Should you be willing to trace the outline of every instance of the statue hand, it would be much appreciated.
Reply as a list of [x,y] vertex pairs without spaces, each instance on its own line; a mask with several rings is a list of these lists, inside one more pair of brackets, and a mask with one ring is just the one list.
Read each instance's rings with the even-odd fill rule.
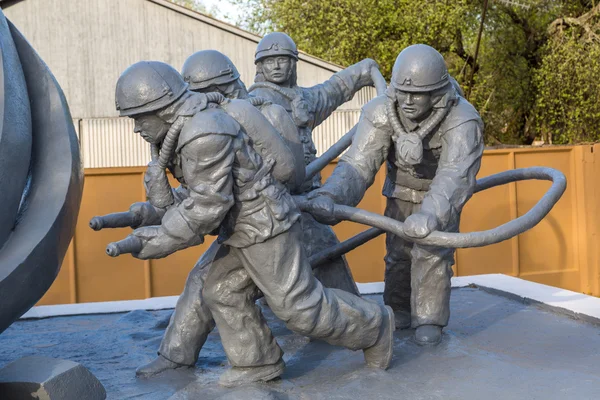
[[405,220],[404,225],[404,232],[407,236],[415,238],[423,238],[429,235],[433,231],[438,230],[438,222],[436,217],[432,215],[423,213],[416,213],[411,215]]
[[160,235],[160,226],[148,226],[136,229],[131,234],[139,239],[142,244],[141,250],[136,253],[132,253],[132,256],[139,259],[154,259],[163,258],[176,251],[177,247],[171,238],[167,235]]
[[327,225],[335,225],[341,221],[335,218],[334,209],[335,204],[332,198],[326,195],[320,194],[316,195],[311,197],[310,195],[308,196],[309,200],[309,212],[317,221]]
[[160,209],[160,211],[148,202],[136,202],[130,206],[129,211],[139,217],[140,221],[138,225],[131,227],[134,228],[152,225],[159,225],[164,214],[164,210]]

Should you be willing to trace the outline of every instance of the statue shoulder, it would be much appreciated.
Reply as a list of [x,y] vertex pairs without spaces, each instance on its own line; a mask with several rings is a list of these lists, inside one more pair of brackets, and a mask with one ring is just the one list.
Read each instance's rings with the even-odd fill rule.
[[441,124],[442,131],[447,131],[457,127],[467,122],[472,121],[483,127],[483,122],[478,112],[466,99],[459,97],[457,103],[452,108],[448,115]]
[[388,125],[388,118],[386,110],[386,103],[388,98],[384,95],[380,95],[369,101],[362,109],[362,116],[368,120],[376,127],[383,127]]
[[260,110],[262,114],[266,116],[272,123],[274,119],[275,120],[283,119],[287,119],[291,120],[289,115],[285,108],[277,104],[273,103],[265,103],[260,106]]
[[184,124],[180,134],[177,146],[178,153],[182,147],[194,140],[203,137],[213,134],[218,134],[236,137],[240,131],[240,127],[239,123],[220,108],[208,108],[196,114]]

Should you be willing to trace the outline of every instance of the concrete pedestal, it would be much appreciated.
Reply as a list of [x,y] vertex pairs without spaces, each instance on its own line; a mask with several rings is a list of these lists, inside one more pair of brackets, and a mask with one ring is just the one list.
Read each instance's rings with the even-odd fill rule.
[[39,356],[30,356],[16,360],[0,370],[0,398],[7,400],[29,399],[50,400],[105,400],[106,392],[102,384],[82,365],[71,361]]

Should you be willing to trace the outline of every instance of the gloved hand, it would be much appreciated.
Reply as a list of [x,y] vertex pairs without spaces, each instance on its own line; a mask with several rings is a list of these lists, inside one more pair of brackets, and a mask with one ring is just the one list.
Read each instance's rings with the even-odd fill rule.
[[[141,241],[141,248],[139,252],[131,252],[132,256],[139,259],[156,259],[163,258],[179,250],[189,247],[187,243],[183,243],[172,237],[161,232],[160,226],[149,226],[139,228],[133,231],[130,236],[135,236]],[[204,238],[199,235],[191,245],[203,244]]]
[[404,225],[404,231],[406,235],[415,238],[423,238],[429,235],[433,231],[437,230],[439,225],[436,217],[432,215],[423,213],[416,213],[411,215],[405,220]]
[[374,85],[374,81],[372,73],[372,69],[374,68],[379,70],[379,65],[374,59],[366,58],[357,63],[360,67],[360,73],[361,77],[360,81],[362,85],[360,86],[369,86]]
[[341,221],[336,219],[334,213],[334,203],[332,198],[326,195],[320,194],[316,195],[311,197],[310,195],[308,196],[309,204],[309,213],[319,222],[328,225],[335,225]]
[[130,205],[129,211],[139,217],[140,223],[137,225],[131,227],[136,228],[144,226],[156,225],[160,225],[162,217],[165,213],[165,209],[159,209],[153,206],[148,202],[137,202]]

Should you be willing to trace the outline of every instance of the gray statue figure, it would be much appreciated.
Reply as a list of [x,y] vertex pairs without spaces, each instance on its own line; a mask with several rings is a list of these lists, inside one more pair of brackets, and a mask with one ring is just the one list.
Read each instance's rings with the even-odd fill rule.
[[[229,98],[246,99],[256,106],[276,129],[286,138],[288,146],[293,151],[295,156],[301,163],[305,156],[305,146],[302,142],[295,124],[284,108],[262,98],[249,95],[234,64],[227,56],[215,50],[202,50],[189,57],[184,64],[182,71],[183,78],[190,84],[190,90],[203,93],[218,92]],[[341,289],[358,295],[359,292],[349,269],[343,259],[339,259],[326,263],[314,271],[315,275],[325,287]],[[337,243],[335,236],[329,227],[318,223],[307,213],[302,213],[300,221],[303,228],[303,241],[308,257],[322,250]],[[292,194],[301,193],[306,186],[302,175],[302,181],[288,186]],[[326,240],[320,241],[323,236],[323,230]]]
[[[356,92],[366,86],[373,86],[372,69],[378,67],[375,61],[366,59],[335,74],[326,82],[309,88],[299,87],[297,83],[297,70],[298,52],[296,44],[287,34],[276,32],[267,35],[258,43],[255,56],[256,72],[255,83],[250,89],[251,95],[268,100],[285,108],[298,128],[298,135],[304,147],[304,160],[307,165],[316,158],[316,151],[311,132],[332,114],[339,106],[352,99]],[[310,213],[302,213],[301,223],[306,251],[311,255],[332,247],[340,243],[330,226],[318,223]],[[345,257],[341,256],[328,262],[314,273],[323,282],[332,287],[337,287],[358,294]],[[303,194],[320,186],[321,176],[319,172],[293,194]]]
[[[483,124],[477,112],[457,91],[448,73],[443,57],[434,49],[425,45],[413,45],[403,50],[397,58],[393,68],[391,84],[384,96],[377,97],[364,106],[354,142],[323,187],[311,193],[309,197],[318,219],[328,223],[335,223],[332,212],[333,203],[352,205],[358,204],[383,162],[387,160],[387,175],[382,194],[387,198],[386,216],[405,222],[405,233],[416,238],[424,237],[434,230],[452,232],[458,231],[461,210],[473,193],[484,147],[482,138]],[[414,245],[388,232],[386,241],[387,245],[384,302],[395,310],[396,328],[416,327],[415,338],[418,344],[437,344],[441,339],[442,328],[447,325],[449,317],[449,303],[454,249]]]
[[[183,292],[178,301],[175,311],[163,338],[158,353],[158,357],[149,363],[138,368],[136,372],[138,376],[148,377],[166,370],[192,366],[197,362],[199,352],[209,334],[215,326],[210,310],[204,304],[202,293],[205,278],[211,266],[212,261],[222,245],[216,240],[196,264],[188,276]],[[184,79],[189,85],[188,89],[202,93],[218,92],[231,99],[246,99],[259,109],[264,116],[282,136],[294,157],[296,165],[303,165],[303,146],[299,140],[296,127],[286,111],[280,106],[266,102],[262,99],[249,96],[236,68],[228,57],[216,50],[202,50],[189,57],[184,64],[182,74]],[[159,224],[164,213],[163,209],[156,208],[148,202],[134,204],[130,210],[139,220],[136,227]],[[344,269],[339,277],[330,271],[316,275],[325,287],[344,289],[357,294],[356,286],[350,274]],[[288,182],[288,188],[293,191],[304,184],[304,168],[297,168],[297,176]]]
[[[189,91],[181,75],[168,65],[158,62],[140,62],[127,69],[117,81],[116,102],[121,115],[135,119],[135,131],[154,146],[157,157],[149,166],[144,179],[149,200],[154,207],[166,210],[159,225],[137,228],[123,243],[136,243],[130,250],[136,258],[145,259],[165,257],[176,251],[202,243],[206,234],[218,234],[219,249],[213,255],[202,291],[202,307],[207,307],[217,325],[226,354],[232,367],[219,380],[227,387],[248,382],[272,380],[282,374],[285,366],[280,349],[255,302],[260,291],[275,314],[293,331],[355,350],[362,349],[368,366],[388,368],[392,355],[394,316],[392,310],[343,291],[325,288],[313,275],[301,241],[300,214],[285,184],[296,175],[294,157],[281,136],[255,107],[245,100],[229,100],[217,93],[202,94]],[[170,324],[184,336],[192,334],[191,342],[205,340],[193,330],[187,332],[185,319],[178,324]],[[166,176],[166,168],[183,184],[174,194]]]

